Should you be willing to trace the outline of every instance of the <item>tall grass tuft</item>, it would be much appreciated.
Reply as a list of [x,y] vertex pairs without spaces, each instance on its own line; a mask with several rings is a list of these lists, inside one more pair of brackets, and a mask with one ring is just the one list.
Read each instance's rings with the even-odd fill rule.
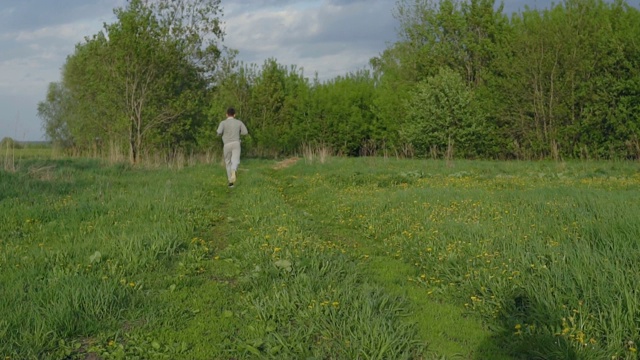
[[11,139],[7,140],[5,137],[0,144],[0,147],[5,147],[5,154],[3,163],[3,167],[4,171],[12,172],[16,172],[15,159],[14,141]]
[[328,146],[323,144],[314,144],[316,145],[308,144],[304,144],[302,147],[303,158],[304,158],[306,163],[311,163],[318,162],[322,164],[326,163],[331,157],[334,151]]

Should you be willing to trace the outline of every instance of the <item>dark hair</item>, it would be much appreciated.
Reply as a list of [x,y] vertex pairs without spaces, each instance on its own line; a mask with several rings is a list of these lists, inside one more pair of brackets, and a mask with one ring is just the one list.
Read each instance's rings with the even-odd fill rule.
[[232,116],[236,115],[235,114],[235,109],[233,107],[229,107],[227,110],[227,115]]

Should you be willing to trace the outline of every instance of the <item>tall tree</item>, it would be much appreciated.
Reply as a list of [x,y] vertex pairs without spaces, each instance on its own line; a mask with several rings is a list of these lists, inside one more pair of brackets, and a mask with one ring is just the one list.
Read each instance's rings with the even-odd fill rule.
[[43,128],[47,137],[57,146],[68,147],[72,146],[74,141],[67,120],[71,115],[69,110],[70,106],[70,98],[68,90],[59,82],[50,83],[47,91],[46,100],[38,103],[37,113],[43,122]]
[[[484,90],[494,73],[495,63],[501,50],[500,45],[504,36],[508,31],[508,19],[502,12],[502,5],[495,7],[495,0],[400,0],[397,4],[395,16],[400,23],[399,34],[400,41],[385,51],[381,57],[372,60],[378,81],[375,105],[378,123],[387,123],[385,128],[398,133],[400,126],[411,126],[413,110],[405,108],[407,104],[405,100],[413,95],[414,89],[429,78],[439,75],[440,69],[447,68],[457,72],[470,87],[488,98],[495,96],[490,92]],[[492,102],[475,104],[490,113]]]
[[460,73],[468,83],[477,86],[482,84],[484,74],[488,71],[497,50],[497,41],[508,24],[508,18],[502,14],[503,5],[495,7],[495,0],[438,0],[400,0],[396,10],[396,17],[400,23],[399,35],[403,50],[399,59],[413,74],[413,78],[419,82],[428,77],[436,75],[441,67],[448,67]]
[[514,151],[525,157],[593,156],[610,157],[625,151],[638,135],[634,122],[639,113],[633,99],[638,92],[637,46],[631,38],[638,34],[638,11],[621,2],[611,4],[601,0],[568,0],[544,11],[528,10],[512,17],[513,32],[510,42],[506,44],[502,59],[496,71],[500,76],[492,91],[505,99],[502,114],[505,135],[515,143]]
[[401,133],[408,143],[412,144],[419,156],[430,155],[434,157],[442,156],[448,158],[452,158],[455,152],[464,157],[478,157],[484,154],[486,147],[484,143],[490,131],[484,116],[476,105],[472,90],[459,74],[447,68],[441,68],[438,74],[425,80],[418,85],[407,101],[408,114],[411,120],[402,127]]
[[308,144],[317,144],[326,146],[341,154],[355,156],[367,153],[376,148],[376,144],[371,143],[373,130],[376,125],[373,111],[374,81],[370,71],[361,70],[321,83],[317,82],[311,87],[310,118],[304,124],[300,124]]
[[88,149],[98,140],[108,141],[114,143],[126,135],[126,122],[116,105],[117,92],[107,90],[111,83],[109,75],[104,69],[108,64],[109,58],[107,48],[107,40],[102,32],[90,38],[86,38],[84,43],[78,44],[73,55],[69,56],[63,67],[61,86],[69,96],[63,119],[73,138],[74,146],[80,149]]
[[224,35],[218,17],[220,13],[220,0],[129,0],[127,6],[114,10],[117,20],[114,24],[105,24],[104,30],[76,47],[76,51],[65,63],[63,82],[77,101],[78,112],[83,115],[79,120],[80,127],[93,129],[92,133],[100,133],[117,142],[126,141],[129,148],[130,160],[135,163],[146,147],[152,147],[151,139],[165,146],[172,146],[188,138],[195,139],[194,118],[202,122],[208,82],[215,70],[222,52],[218,45]]
[[251,99],[249,105],[250,111],[247,115],[247,124],[252,130],[256,143],[257,149],[263,153],[277,154],[284,153],[290,153],[296,149],[296,139],[292,136],[292,125],[297,117],[304,108],[304,103],[301,99],[305,97],[309,85],[303,75],[303,70],[293,66],[288,67],[280,64],[272,57],[264,62],[251,88]]
[[[246,116],[252,113],[251,104],[251,90],[259,71],[255,64],[247,65],[238,61],[236,57],[238,53],[237,50],[226,49],[220,63],[220,65],[215,72],[211,82],[210,100],[208,106],[207,117],[203,125],[197,135],[199,144],[202,149],[218,149],[218,144],[220,140],[216,133],[219,122],[225,118],[227,107],[234,107],[236,110],[237,117],[248,123]],[[251,134],[243,139],[243,151],[251,151]]]

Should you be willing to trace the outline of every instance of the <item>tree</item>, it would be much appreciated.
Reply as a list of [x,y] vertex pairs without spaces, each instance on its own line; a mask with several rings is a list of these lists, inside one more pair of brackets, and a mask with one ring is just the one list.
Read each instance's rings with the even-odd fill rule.
[[74,54],[70,55],[63,66],[61,86],[67,95],[65,99],[66,106],[61,109],[65,110],[58,116],[64,121],[63,125],[67,128],[73,141],[73,146],[79,150],[85,150],[92,147],[97,138],[110,143],[114,146],[127,137],[127,120],[119,106],[122,93],[115,90],[110,74],[107,70],[110,65],[110,55],[108,49],[108,41],[103,32],[93,36],[85,38],[85,42],[76,45]]
[[479,103],[485,113],[492,114],[496,94],[485,90],[495,71],[495,62],[502,50],[500,46],[509,29],[508,18],[502,14],[502,6],[495,7],[495,0],[399,0],[394,14],[400,23],[399,34],[400,41],[394,44],[379,57],[372,60],[372,64],[375,71],[377,94],[374,101],[377,128],[387,129],[386,141],[402,147],[400,139],[393,136],[406,124],[410,126],[411,118],[407,113],[404,104],[407,98],[413,96],[414,89],[429,78],[438,75],[441,69],[445,67],[458,73],[467,84],[477,93],[482,93],[488,101]]
[[433,0],[400,0],[396,10],[396,17],[401,24],[399,36],[402,44],[399,59],[418,82],[438,73],[440,67],[445,66],[460,73],[468,83],[476,87],[482,84],[485,76],[489,71],[497,50],[497,43],[508,24],[508,19],[502,13],[503,5],[495,7],[495,0],[441,0],[437,2]]
[[593,156],[610,157],[633,149],[638,127],[633,120],[638,118],[638,107],[634,103],[638,93],[638,51],[637,40],[639,23],[638,11],[620,2],[610,4],[600,0],[568,0],[547,10],[528,10],[512,17],[512,36],[505,45],[491,91],[504,99],[500,113],[503,137],[511,139],[515,153],[525,157]]
[[[248,119],[244,116],[248,116],[252,113],[251,102],[251,90],[259,71],[255,65],[245,65],[236,60],[237,50],[227,50],[224,57],[221,60],[219,68],[216,71],[212,80],[207,116],[203,125],[197,135],[199,143],[204,147],[209,149],[213,144],[217,144],[221,141],[217,135],[216,131],[220,121],[226,116],[226,109],[230,107],[234,107],[238,118],[242,119],[249,126]],[[251,151],[252,136],[253,130],[250,126],[250,136],[244,138],[243,143],[243,151]]]
[[454,150],[462,157],[476,157],[481,156],[486,148],[484,141],[489,131],[484,116],[479,110],[473,98],[473,93],[459,74],[448,68],[441,68],[438,74],[428,78],[417,86],[406,103],[408,116],[410,120],[405,123],[401,130],[402,137],[413,146],[419,155],[444,156],[451,159]]
[[37,113],[43,122],[43,128],[48,139],[50,139],[55,146],[59,146],[65,148],[73,145],[73,137],[69,128],[68,117],[71,116],[69,109],[69,103],[71,100],[68,91],[61,82],[50,82],[47,92],[46,100],[38,103]]
[[299,143],[293,134],[294,130],[292,126],[305,109],[305,99],[308,93],[308,83],[303,74],[303,70],[293,66],[288,67],[280,64],[274,58],[266,60],[255,77],[250,90],[251,96],[248,106],[248,110],[245,114],[248,126],[252,132],[252,136],[255,140],[256,151],[271,154],[292,153]]
[[374,121],[374,116],[372,107],[374,92],[374,81],[369,71],[361,70],[321,83],[317,81],[311,88],[309,109],[304,122],[299,124],[302,133],[306,143],[326,146],[341,154],[353,156],[361,155],[371,150],[370,142]]
[[[219,1],[192,0],[168,1],[146,1],[132,0],[127,8],[115,11],[119,21],[105,28],[110,38],[109,47],[114,60],[109,69],[119,92],[123,95],[120,106],[129,120],[129,139],[131,159],[134,163],[143,145],[144,137],[154,130],[169,123],[176,126],[176,120],[187,112],[190,104],[197,102],[206,86],[205,80],[214,71],[221,52],[213,41],[223,35],[217,16]],[[164,128],[179,131],[180,126],[170,127]]]
[[78,120],[77,124],[68,127],[75,134],[101,134],[117,142],[127,141],[131,162],[137,162],[142,152],[154,146],[174,146],[188,139],[194,142],[196,129],[204,117],[204,100],[207,94],[208,81],[213,75],[222,52],[217,45],[224,35],[218,18],[220,0],[130,0],[125,8],[119,8],[114,11],[117,21],[112,24],[105,24],[104,30],[76,47],[76,52],[68,58],[63,71],[63,84],[70,90]]
[[640,11],[622,2],[611,4],[598,2],[588,7],[579,7],[580,3],[566,2],[571,17],[577,17],[575,13],[579,11],[581,23],[575,25],[582,27],[582,38],[586,43],[580,45],[586,54],[581,54],[581,60],[585,62],[583,78],[574,91],[575,95],[571,104],[576,113],[563,127],[560,138],[568,144],[565,151],[569,155],[601,157],[640,158],[640,57]]

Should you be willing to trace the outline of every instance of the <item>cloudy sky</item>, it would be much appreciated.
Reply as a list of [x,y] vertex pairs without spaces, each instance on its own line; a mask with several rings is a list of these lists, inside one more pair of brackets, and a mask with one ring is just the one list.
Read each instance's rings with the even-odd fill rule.
[[[397,22],[392,15],[397,0],[222,0],[226,35],[224,45],[239,50],[239,59],[247,63],[262,64],[265,59],[274,58],[282,65],[294,65],[303,69],[306,77],[313,78],[316,72],[320,79],[328,79],[367,67],[369,59],[378,55],[396,39]],[[75,44],[100,31],[103,23],[114,22],[113,8],[125,5],[126,0],[0,0],[0,139],[8,136],[20,141],[33,141],[44,140],[41,121],[37,116],[37,102],[44,100],[48,83],[60,80],[60,69],[68,55],[73,53]],[[509,13],[520,10],[527,4],[531,7],[544,8],[553,0],[504,0],[505,11]]]

